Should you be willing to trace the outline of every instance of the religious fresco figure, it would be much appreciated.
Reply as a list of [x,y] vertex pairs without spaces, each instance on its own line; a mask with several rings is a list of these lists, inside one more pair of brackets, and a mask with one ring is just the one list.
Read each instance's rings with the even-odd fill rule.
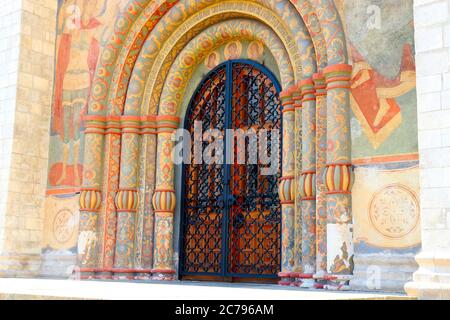
[[205,66],[210,70],[214,69],[219,63],[220,58],[220,54],[216,51],[214,51],[210,53],[205,60]]
[[379,145],[388,137],[388,133],[383,133],[381,130],[399,126],[401,122],[401,108],[396,99],[415,89],[415,64],[411,44],[404,44],[403,55],[399,73],[394,79],[390,79],[384,76],[372,67],[357,50],[355,47],[351,46],[351,49],[354,65],[352,81],[352,97],[358,106],[366,122],[366,130],[376,135],[380,133],[379,139],[373,139],[375,147]]
[[79,156],[82,154],[81,137],[83,129],[82,118],[86,111],[92,84],[102,45],[108,40],[112,27],[108,27],[114,20],[119,10],[124,9],[125,1],[114,1],[115,5],[108,6],[109,0],[94,1],[88,0],[63,1],[59,11],[59,16],[54,95],[53,98],[51,135],[57,138],[57,146],[52,149],[53,154],[50,158],[49,187],[80,187],[82,174],[82,160]]
[[400,147],[396,141],[401,138],[405,138],[417,129],[415,123],[415,110],[416,100],[414,92],[416,86],[415,81],[416,77],[414,55],[414,23],[412,5],[410,0],[399,2],[395,0],[387,0],[377,4],[370,0],[339,1],[346,23],[346,32],[350,59],[353,63],[351,106],[358,124],[353,127],[353,148],[359,150],[355,157],[368,157],[374,155],[378,156],[391,153],[395,150],[399,153],[412,153],[417,151],[417,144],[412,140]]
[[262,43],[258,41],[252,41],[249,45],[247,50],[247,54],[250,59],[258,61],[259,60],[260,60],[264,53],[264,47]]
[[229,60],[239,59],[241,57],[242,51],[242,46],[241,42],[237,41],[232,41],[226,45],[224,53],[226,59]]

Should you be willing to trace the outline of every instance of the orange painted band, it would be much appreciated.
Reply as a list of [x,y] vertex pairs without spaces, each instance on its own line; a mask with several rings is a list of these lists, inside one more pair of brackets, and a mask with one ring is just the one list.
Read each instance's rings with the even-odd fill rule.
[[282,112],[283,113],[294,112],[295,110],[295,108],[285,108],[287,109],[283,109]]
[[175,193],[177,192],[173,189],[157,189],[153,192],[157,193],[155,192],[168,192]]
[[351,86],[347,85],[349,86],[342,85],[342,86],[337,85],[339,86],[333,86],[327,87],[328,92],[329,90],[340,89],[351,89]]
[[340,166],[352,166],[352,164],[350,163],[330,163],[325,165],[327,166],[325,167]]
[[79,192],[82,190],[79,188],[73,188],[71,189],[52,190],[48,190],[46,191],[46,195],[71,195]]
[[351,195],[352,193],[348,191],[333,191],[331,192],[326,192],[327,195],[340,195],[338,194],[347,195]]
[[80,208],[79,211],[82,212],[89,212],[87,213],[91,212],[94,213],[98,213],[102,210],[100,209],[94,209],[96,210],[86,209]]
[[352,164],[357,165],[372,164],[383,163],[396,162],[411,161],[415,161],[419,160],[419,154],[415,153],[413,154],[398,155],[388,156],[384,156],[367,158],[355,159],[352,162]]
[[293,105],[295,103],[294,100],[290,100],[285,102],[284,102],[281,104],[283,107]]
[[116,192],[126,191],[137,192],[137,188],[119,188]]
[[313,78],[309,78],[302,80],[298,82],[297,86],[300,87],[306,86],[309,85],[314,85],[314,83]]
[[175,210],[154,210],[155,213],[170,213],[174,214]]

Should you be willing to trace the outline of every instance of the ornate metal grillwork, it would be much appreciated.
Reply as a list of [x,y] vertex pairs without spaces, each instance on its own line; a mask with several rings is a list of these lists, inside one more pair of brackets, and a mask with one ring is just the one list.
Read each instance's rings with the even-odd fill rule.
[[[265,166],[258,161],[249,164],[249,140],[245,139],[245,145],[235,140],[233,149],[229,150],[225,147],[225,153],[234,152],[234,164],[193,164],[183,166],[184,194],[182,213],[182,222],[181,275],[194,275],[234,277],[275,277],[280,270],[281,252],[281,208],[278,196],[278,182],[281,172],[280,163],[277,175],[267,176],[260,173]],[[221,130],[224,135],[227,129],[240,129],[245,132],[253,128],[257,133],[261,130],[281,130],[281,109],[278,95],[280,88],[276,80],[270,72],[261,65],[248,61],[229,61],[219,66],[208,75],[196,91],[187,112],[185,128],[191,132],[191,137],[194,141],[194,121],[203,121],[202,130],[215,129]],[[246,148],[246,164],[238,164],[238,153],[242,147]],[[269,134],[268,142],[269,156],[274,137]],[[278,151],[281,164],[281,143]],[[208,145],[204,141],[203,148]]]

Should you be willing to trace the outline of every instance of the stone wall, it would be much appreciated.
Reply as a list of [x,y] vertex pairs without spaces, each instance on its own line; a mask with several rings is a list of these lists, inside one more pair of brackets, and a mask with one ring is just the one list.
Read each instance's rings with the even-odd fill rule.
[[0,154],[1,185],[0,202],[0,276],[33,276],[39,272],[41,247],[43,228],[43,214],[48,162],[50,106],[52,92],[55,39],[56,11],[57,0],[36,0],[8,1],[0,0],[2,10],[1,17],[2,25],[0,39],[0,69],[9,71],[0,78],[0,95],[2,118],[0,140],[2,147]]
[[406,284],[406,289],[409,294],[427,299],[445,298],[450,300],[450,2],[446,0],[415,0],[415,16],[417,64],[418,115],[421,182],[421,203],[423,250],[416,258],[421,268],[414,274],[414,282]]
[[5,218],[4,214],[8,196],[8,189],[10,173],[11,155],[13,136],[14,114],[16,103],[16,90],[18,67],[18,62],[20,37],[21,3],[7,0],[0,0],[0,5],[3,9],[0,13],[0,43],[0,75],[0,112],[2,116],[0,118],[0,214],[0,248],[2,248],[5,240]]

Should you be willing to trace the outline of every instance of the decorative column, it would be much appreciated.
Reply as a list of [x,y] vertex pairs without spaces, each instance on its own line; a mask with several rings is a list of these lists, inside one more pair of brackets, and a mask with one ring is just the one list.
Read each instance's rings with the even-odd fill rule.
[[156,122],[156,116],[146,116],[141,118],[141,145],[140,149],[138,179],[137,179],[139,203],[137,211],[137,218],[135,232],[135,267],[138,272],[135,278],[141,280],[147,280],[151,278],[151,270],[153,267],[153,250],[154,228],[154,214],[152,200],[154,194],[156,170],[156,143],[157,139]]
[[78,240],[78,266],[80,269],[82,279],[89,279],[94,278],[98,263],[97,254],[98,234],[97,229],[99,213],[102,205],[102,191],[101,193],[103,160],[102,152],[104,143],[104,118],[100,116],[85,116],[85,123],[86,128],[85,133],[84,167],[83,176],[83,185],[79,199],[80,211],[80,216]]
[[316,108],[314,83],[311,78],[301,81],[299,86],[301,89],[303,98],[302,101],[302,167],[301,180],[299,192],[301,196],[302,226],[302,274],[300,278],[304,279],[302,287],[310,288],[314,286],[313,276],[316,271],[316,175]]
[[[296,274],[295,277],[302,274],[302,219],[301,200],[301,196],[299,191],[301,187],[302,157],[302,97],[301,90],[298,86],[293,95],[295,114],[295,191],[295,248],[294,256],[295,262],[295,266],[294,270]],[[301,285],[301,278],[295,283],[296,287]]]
[[[318,73],[313,76],[315,86],[316,106],[316,187],[316,274],[315,279],[320,281],[327,272],[327,235],[326,231],[327,227],[327,190],[325,182],[325,178],[327,155],[327,95],[325,78],[323,74]],[[318,284],[315,286],[320,289],[321,285]]]
[[100,151],[104,157],[102,174],[103,178],[102,188],[103,198],[103,203],[99,217],[97,234],[99,239],[98,250],[97,254],[99,262],[96,278],[105,279],[111,279],[113,275],[116,239],[117,215],[115,203],[116,194],[119,187],[120,154],[121,146],[121,133],[120,116],[110,115],[106,117],[104,124],[105,126],[105,138],[104,146]]
[[157,151],[156,188],[153,198],[153,204],[155,216],[154,223],[154,236],[153,275],[153,279],[158,280],[173,280],[176,272],[173,258],[174,254],[174,216],[176,204],[176,195],[174,185],[174,165],[172,155],[174,144],[172,140],[172,135],[179,125],[179,118],[174,116],[157,116],[158,126]]
[[136,214],[138,206],[139,200],[137,189],[137,182],[138,164],[140,145],[140,117],[134,116],[122,116],[120,119],[122,132],[119,183],[119,187],[115,199],[115,203],[117,214],[117,223],[115,253],[114,264],[114,278],[119,279],[123,278],[128,279],[134,279],[135,270],[134,269],[134,253],[135,231]]
[[326,175],[327,197],[327,270],[329,274],[330,287],[344,288],[351,276],[354,267],[353,260],[353,246],[352,233],[351,190],[353,177],[351,160],[350,102],[349,101],[352,66],[344,64],[328,66],[324,71],[327,85],[327,156]]
[[293,97],[293,93],[298,89],[294,86],[281,93],[283,121],[283,136],[282,176],[279,188],[279,192],[282,209],[282,259],[281,270],[279,277],[281,278],[280,285],[291,285],[295,277],[294,271],[295,265],[295,183],[294,179],[295,177],[295,110]]

